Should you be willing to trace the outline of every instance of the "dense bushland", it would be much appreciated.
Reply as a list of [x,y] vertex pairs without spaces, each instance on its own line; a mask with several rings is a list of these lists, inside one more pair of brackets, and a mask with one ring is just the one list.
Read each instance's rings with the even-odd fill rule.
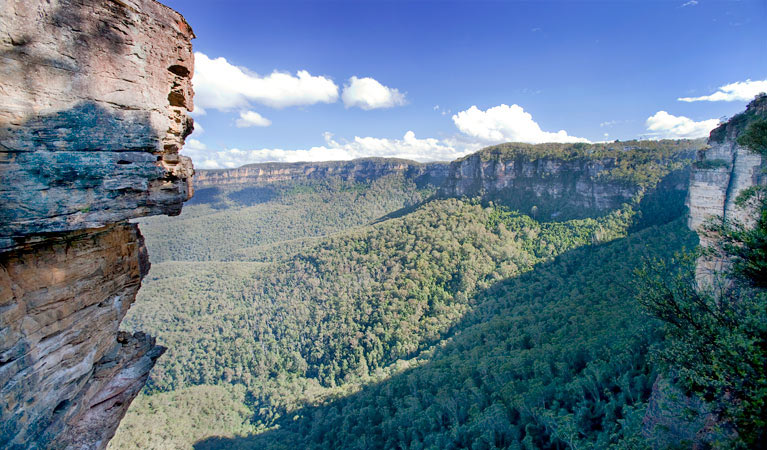
[[[679,163],[662,165],[633,202],[600,217],[544,223],[484,199],[429,199],[435,191],[396,175],[361,182],[335,179],[207,191],[177,219],[151,218],[140,223],[155,263],[124,326],[147,331],[170,349],[154,369],[145,392],[132,406],[110,447],[132,449],[132,441],[185,449],[205,437],[265,433],[245,440],[203,441],[199,446],[238,446],[450,448],[476,444],[480,449],[518,445],[559,448],[575,443],[611,445],[633,441],[654,374],[645,357],[648,346],[657,339],[654,322],[642,319],[627,282],[643,256],[663,255],[694,243],[680,220],[666,226],[683,212],[683,193],[641,195]],[[645,152],[620,149],[623,158],[645,158]],[[202,405],[188,419],[176,419],[195,403]],[[160,439],[140,437],[150,423]],[[193,422],[195,433],[183,432]]]

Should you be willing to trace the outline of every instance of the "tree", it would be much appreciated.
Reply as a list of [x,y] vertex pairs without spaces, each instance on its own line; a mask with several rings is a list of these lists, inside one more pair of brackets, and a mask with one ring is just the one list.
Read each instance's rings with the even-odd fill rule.
[[[679,254],[674,262],[654,261],[637,272],[640,287],[637,298],[646,309],[665,324],[666,342],[655,355],[666,368],[675,372],[684,387],[711,403],[724,419],[732,421],[741,440],[750,447],[767,441],[767,203],[764,186],[755,186],[743,192],[736,201],[742,208],[752,201],[758,218],[753,229],[740,224],[726,223],[710,227],[722,237],[713,247],[733,262],[732,268],[722,276],[734,280],[717,291],[700,289],[695,280],[696,253]],[[750,124],[738,139],[738,143],[767,157],[767,120],[759,120]]]

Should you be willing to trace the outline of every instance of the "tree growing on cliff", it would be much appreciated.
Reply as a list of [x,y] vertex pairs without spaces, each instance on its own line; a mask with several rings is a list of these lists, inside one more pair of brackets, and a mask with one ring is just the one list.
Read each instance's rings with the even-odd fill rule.
[[[751,448],[767,441],[767,203],[764,186],[755,186],[744,191],[737,200],[738,206],[755,208],[757,219],[753,228],[726,222],[711,228],[721,237],[715,248],[726,258],[733,262],[732,268],[723,275],[733,281],[716,292],[699,288],[695,275],[696,253],[679,255],[675,264],[656,260],[637,272],[642,288],[638,290],[638,300],[652,314],[665,324],[666,338],[663,347],[656,352],[656,357],[666,369],[674,372],[683,386],[712,404],[723,419],[731,421],[736,429],[740,440]],[[738,142],[767,158],[767,120],[759,120],[751,124],[739,137]]]

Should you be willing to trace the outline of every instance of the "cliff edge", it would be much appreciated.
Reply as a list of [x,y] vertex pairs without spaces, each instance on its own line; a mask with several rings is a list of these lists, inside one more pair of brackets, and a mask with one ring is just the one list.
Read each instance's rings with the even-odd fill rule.
[[703,145],[701,140],[665,140],[661,141],[634,141],[588,144],[540,144],[508,143],[490,147],[452,162],[445,183],[439,192],[444,196],[473,196],[478,195],[526,213],[532,212],[540,220],[563,220],[596,216],[618,208],[648,188],[653,188],[669,171],[682,168]]
[[134,299],[149,265],[140,231],[129,219],[150,215],[179,213],[183,202],[191,196],[192,161],[177,154],[194,125],[187,114],[192,108],[193,32],[180,14],[152,0],[9,0],[0,9],[0,235],[0,448],[104,448],[163,350],[149,335],[118,332],[120,323]]
[[[746,110],[714,129],[710,134],[707,148],[700,151],[692,170],[687,201],[689,212],[688,227],[699,234],[701,247],[707,248],[713,245],[719,238],[716,234],[706,230],[705,226],[708,220],[738,222],[750,227],[754,225],[756,214],[753,207],[741,207],[736,204],[736,199],[745,189],[754,186],[767,184],[767,177],[765,171],[767,164],[759,154],[739,145],[737,139],[753,121],[767,116],[767,95],[761,94],[748,104]],[[696,268],[696,277],[700,286],[713,286],[716,282],[716,274],[723,272],[728,262],[722,258],[710,255],[704,255],[698,260]]]

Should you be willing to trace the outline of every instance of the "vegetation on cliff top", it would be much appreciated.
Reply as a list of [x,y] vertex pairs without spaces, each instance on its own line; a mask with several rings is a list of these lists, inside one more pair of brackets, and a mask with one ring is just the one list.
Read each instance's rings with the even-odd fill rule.
[[549,159],[568,161],[579,159],[586,160],[601,160],[609,162],[609,167],[599,176],[606,180],[619,181],[637,185],[642,188],[651,187],[658,183],[668,172],[681,168],[684,163],[680,160],[692,158],[694,151],[705,146],[705,139],[696,140],[638,140],[588,144],[584,143],[550,143],[540,144],[506,143],[486,148],[474,154],[461,158],[457,162],[478,156],[483,161],[507,161],[519,158],[530,160]]

